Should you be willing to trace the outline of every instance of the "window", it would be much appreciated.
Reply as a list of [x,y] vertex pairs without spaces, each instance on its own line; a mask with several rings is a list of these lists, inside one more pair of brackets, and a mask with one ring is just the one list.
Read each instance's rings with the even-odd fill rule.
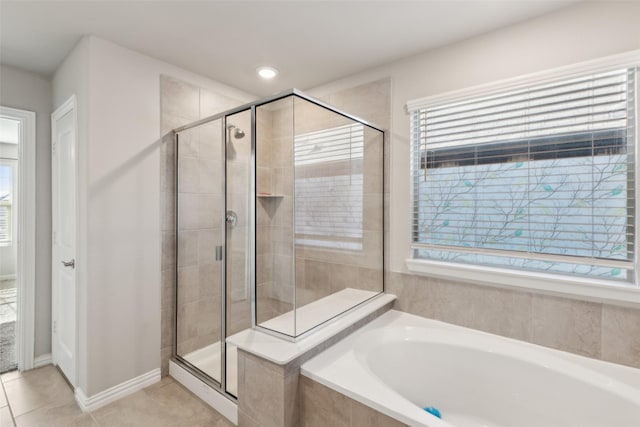
[[14,172],[13,164],[15,160],[3,160],[0,164],[0,246],[8,246],[12,244],[12,207]]
[[20,121],[12,118],[4,117],[0,117],[0,246],[10,246],[12,243],[12,206],[14,187],[14,169],[16,164],[17,150],[20,132]]
[[295,168],[295,223],[296,243],[313,246],[357,250],[362,249],[363,227],[363,177],[364,127],[360,124],[352,124],[319,131],[296,135],[294,156]]
[[635,229],[635,68],[630,68],[594,74],[477,97],[412,108],[412,165],[413,209],[412,242],[414,258],[583,276],[626,283],[634,281]]

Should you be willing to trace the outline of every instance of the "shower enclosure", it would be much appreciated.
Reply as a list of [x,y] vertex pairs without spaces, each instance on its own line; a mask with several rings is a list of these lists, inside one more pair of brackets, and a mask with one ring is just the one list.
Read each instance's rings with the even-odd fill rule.
[[250,327],[290,340],[296,340],[313,329],[383,292],[383,175],[383,132],[372,125],[311,98],[295,89],[176,129],[176,294],[174,360],[206,383],[232,397],[237,397],[237,349],[225,341],[227,337]]

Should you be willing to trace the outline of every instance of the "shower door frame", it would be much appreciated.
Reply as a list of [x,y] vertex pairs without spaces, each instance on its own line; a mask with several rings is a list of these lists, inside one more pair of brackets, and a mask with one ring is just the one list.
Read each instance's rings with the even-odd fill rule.
[[[228,255],[227,228],[225,218],[227,210],[227,117],[239,113],[249,111],[251,116],[251,139],[249,173],[249,189],[250,195],[255,193],[255,105],[249,103],[174,129],[174,171],[175,198],[174,202],[175,256],[175,282],[173,311],[174,309],[172,359],[177,362],[190,373],[232,401],[237,402],[237,397],[227,391],[227,353],[226,349],[227,327],[227,263]],[[178,243],[179,223],[179,193],[178,189],[179,151],[179,133],[217,120],[221,120],[222,142],[222,175],[223,179],[222,192],[223,205],[221,211],[223,227],[221,227],[222,257],[221,261],[220,317],[220,326],[221,368],[220,381],[218,381],[178,354],[178,264],[179,248]],[[255,297],[254,291],[255,275],[254,238],[250,238],[248,250],[249,252],[250,276],[249,280],[251,304],[251,328],[255,323],[254,315]],[[250,236],[255,236],[255,220],[254,197],[249,197],[249,221],[248,228]]]
[[175,247],[174,262],[175,266],[174,279],[173,331],[172,359],[178,363],[191,374],[228,398],[235,400],[235,397],[226,392],[226,350],[224,345],[224,335],[226,327],[226,303],[221,303],[226,300],[226,285],[225,281],[226,271],[226,223],[222,222],[220,242],[223,242],[222,259],[216,261],[221,263],[220,278],[220,297],[221,301],[220,314],[220,364],[221,369],[219,381],[206,373],[178,353],[178,308],[179,298],[178,263],[179,253],[178,236],[180,231],[179,226],[179,217],[180,213],[179,206],[179,133],[216,120],[221,119],[221,130],[223,134],[221,160],[223,181],[221,191],[221,196],[223,207],[222,212],[226,213],[226,153],[226,116],[217,115],[216,117],[211,117],[177,128],[173,130],[174,156],[174,186],[175,190],[174,201],[174,213]]

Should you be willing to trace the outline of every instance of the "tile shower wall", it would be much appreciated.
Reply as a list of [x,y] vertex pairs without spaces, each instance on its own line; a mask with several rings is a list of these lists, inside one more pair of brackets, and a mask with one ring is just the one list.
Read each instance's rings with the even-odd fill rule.
[[256,238],[257,295],[260,299],[257,316],[258,323],[290,311],[294,305],[293,223],[293,118],[292,99],[288,98],[258,108],[256,113],[257,137],[256,149],[257,175],[256,222],[259,232]]
[[302,427],[322,427],[326,426],[339,427],[359,427],[363,426],[376,427],[401,427],[406,425],[350,398],[304,376],[300,376],[299,383],[300,418]]
[[[383,225],[384,233],[384,270],[388,270],[389,234],[390,167],[391,101],[392,82],[390,78],[384,78],[379,80],[319,96],[321,100],[338,109],[354,115],[376,126],[385,131],[383,147],[375,146],[376,150],[382,148],[384,165],[364,166],[369,169],[367,177],[373,183],[383,182],[382,189],[384,200],[384,221]],[[365,194],[370,194],[365,202],[365,210],[370,215],[365,220],[364,227],[376,235],[380,230],[372,224],[381,224],[380,220],[370,206],[379,204],[379,200],[372,198],[379,191],[379,187],[375,187],[376,191],[372,191],[371,187],[365,180]],[[378,269],[358,268],[358,281],[364,285],[360,289],[366,289],[366,283],[372,283],[372,279],[366,276],[372,273],[377,281]],[[333,270],[336,257],[328,262],[332,273],[331,280],[349,280],[349,275],[343,275],[339,268]],[[373,152],[369,159],[374,159],[379,156]],[[367,145],[367,138],[371,135],[365,134],[365,148]],[[311,252],[307,252],[307,255],[316,255]],[[372,267],[363,264],[362,267]],[[379,210],[376,214],[383,214]],[[376,236],[375,241],[379,242]],[[314,256],[309,258],[318,258]]]
[[[205,315],[209,318],[220,310],[219,293],[211,283],[211,277],[219,277],[219,267],[198,255],[198,246],[195,242],[202,240],[202,250],[219,229],[212,221],[212,217],[220,214],[211,203],[215,191],[202,192],[200,187],[181,199],[190,215],[180,219],[179,227],[187,237],[193,234],[194,239],[186,239],[182,242],[181,258],[176,266],[175,253],[175,150],[172,129],[221,112],[239,105],[242,101],[230,98],[167,76],[161,76],[161,130],[163,137],[161,152],[161,165],[162,273],[162,292],[161,315],[162,329],[161,352],[162,374],[166,376],[174,338],[174,317],[176,269],[184,288],[184,298],[179,309],[185,316],[180,336],[184,338],[181,350],[188,352],[202,345],[219,340],[219,331],[215,325],[219,325],[218,315],[215,322],[202,322]],[[194,133],[185,143],[185,161],[198,164],[189,170],[196,172],[202,167],[211,167],[215,161],[215,152],[206,149],[213,146],[200,146],[200,133]],[[202,132],[213,132],[209,137],[213,139],[215,132],[211,129],[203,128]],[[194,174],[193,184],[197,186],[199,181]]]
[[398,296],[394,308],[409,313],[537,344],[598,359],[640,368],[640,310],[618,306],[493,287],[393,272],[387,274],[387,291]]

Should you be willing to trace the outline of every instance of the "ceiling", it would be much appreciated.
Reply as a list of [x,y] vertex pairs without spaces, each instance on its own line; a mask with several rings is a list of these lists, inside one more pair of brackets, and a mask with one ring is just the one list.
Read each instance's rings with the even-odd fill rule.
[[[358,1],[119,1],[90,1],[0,2],[0,62],[50,76],[82,35],[93,34],[129,48],[260,96],[294,87],[306,89],[408,56],[541,15],[573,3],[578,0],[540,0]],[[261,81],[254,70],[260,65],[271,65],[281,72],[272,82]]]

